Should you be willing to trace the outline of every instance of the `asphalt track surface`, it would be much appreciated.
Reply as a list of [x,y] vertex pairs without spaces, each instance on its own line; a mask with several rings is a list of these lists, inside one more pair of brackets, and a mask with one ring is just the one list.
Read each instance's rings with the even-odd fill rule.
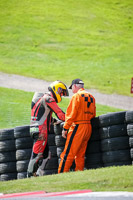
[[[48,90],[48,86],[49,86],[51,82],[47,82],[43,80],[27,77],[11,74],[7,74],[0,72],[0,87],[10,88],[15,89],[17,89],[30,92],[45,92]],[[108,95],[110,94],[104,94],[92,89],[87,90],[95,97],[96,101],[96,103],[103,105],[106,105],[111,107],[118,108],[125,110],[133,110],[133,97],[126,96],[114,94]],[[72,94],[71,89],[70,91],[69,89],[70,96],[71,98]],[[129,92],[130,94],[130,91]]]
[[20,193],[12,194],[0,195],[0,200],[2,199],[5,200],[42,200],[133,200],[133,192],[93,192],[90,190],[82,190],[80,191],[74,191],[50,193],[46,193],[43,191],[38,192]]

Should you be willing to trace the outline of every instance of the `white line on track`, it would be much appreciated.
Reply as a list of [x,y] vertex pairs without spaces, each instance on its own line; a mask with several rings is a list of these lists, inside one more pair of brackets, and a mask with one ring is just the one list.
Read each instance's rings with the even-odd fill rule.
[[123,192],[120,191],[116,192],[93,192],[89,193],[79,194],[67,195],[64,197],[87,197],[85,196],[90,197],[115,197],[119,196],[126,197],[132,197],[133,199],[133,192]]

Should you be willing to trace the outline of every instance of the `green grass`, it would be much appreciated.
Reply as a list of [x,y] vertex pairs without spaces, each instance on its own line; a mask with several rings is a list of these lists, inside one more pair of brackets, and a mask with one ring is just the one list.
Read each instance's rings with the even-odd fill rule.
[[77,190],[89,189],[93,191],[126,191],[133,192],[133,183],[132,179],[133,167],[131,166],[123,166],[119,167],[110,167],[93,170],[87,170],[80,172],[72,172],[60,174],[53,175],[49,175],[41,177],[33,178],[29,179],[25,179],[10,181],[0,182],[0,192],[3,193],[13,193],[31,191],[38,191],[55,192]]
[[16,0],[12,1],[8,0],[0,0],[0,71],[8,73],[13,73],[37,78],[52,81],[59,79],[70,85],[71,80],[78,77],[83,79],[87,88],[94,88],[106,93],[117,93],[127,95],[131,95],[130,92],[131,78],[133,75],[133,20],[133,0],[99,0],[95,1],[89,0],[80,0],[76,1],[70,0],[46,0],[48,1],[40,0],[37,1],[33,0]]
[[[0,129],[7,128],[13,128],[17,126],[29,125],[30,123],[31,105],[33,94],[32,92],[26,92],[19,90],[3,88],[0,87]],[[113,112],[120,111],[120,109],[108,107],[109,106],[104,106],[97,104],[97,116],[102,115],[100,114],[105,114],[109,112]],[[58,104],[64,112],[65,112],[70,100],[69,98],[62,98],[62,99],[61,103]]]
[[[50,81],[60,79],[69,85],[72,79],[79,78],[83,79],[86,88],[94,88],[106,93],[116,93],[131,96],[130,92],[131,78],[133,75],[133,10],[133,0],[99,0],[95,1],[89,0],[80,0],[76,1],[70,0],[37,0],[16,0],[12,1],[8,0],[0,0],[0,72],[10,73],[33,77]],[[93,191],[133,191],[133,183],[132,178],[133,170],[132,166],[117,167],[103,168],[95,170],[87,170],[83,172],[74,172],[28,179],[0,182],[0,192],[5,193],[21,192],[43,190],[48,192],[72,190],[85,189],[90,189]],[[0,88],[0,128],[7,128],[29,124],[30,120],[30,106],[33,93],[10,89]],[[121,109],[112,108],[97,104],[97,116],[111,112],[119,111]],[[69,99],[64,98],[59,105],[65,112]]]
[[17,126],[19,126],[28,125],[30,122],[31,106],[31,102],[33,94],[34,93],[19,91],[21,90],[10,89],[4,88],[0,88],[0,127],[1,129],[6,128],[13,128]]

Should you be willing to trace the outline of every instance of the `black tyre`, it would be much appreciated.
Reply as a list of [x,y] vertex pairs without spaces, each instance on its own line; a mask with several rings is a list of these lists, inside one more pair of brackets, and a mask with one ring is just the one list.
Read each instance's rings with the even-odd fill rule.
[[60,147],[57,147],[57,155],[59,158],[64,149],[64,146]]
[[99,125],[100,127],[104,127],[112,125],[123,124],[125,123],[125,117],[126,111],[122,111],[120,112],[113,112],[115,113],[106,114],[99,116]]
[[0,141],[0,152],[4,152],[15,151],[16,149],[15,144],[15,140],[3,140],[5,141]]
[[102,159],[104,164],[109,163],[116,162],[120,162],[131,161],[130,152],[130,150],[128,149],[126,150],[121,150],[113,151],[103,152],[102,155]]
[[101,163],[100,163],[93,165],[89,164],[85,165],[85,169],[93,169],[102,168],[103,166],[103,164]]
[[30,159],[31,155],[32,149],[20,149],[22,150],[17,150],[16,153],[16,159],[17,161],[26,160]]
[[122,162],[113,162],[104,164],[104,167],[117,166],[130,165],[133,163],[130,161],[124,161]]
[[54,157],[49,160],[48,161],[46,164],[45,168],[43,169],[46,170],[53,169],[57,169],[58,167],[58,157]]
[[100,141],[89,141],[87,147],[86,152],[86,156],[91,153],[100,153],[101,151],[101,145]]
[[6,181],[13,180],[17,179],[17,173],[4,173],[6,174],[1,174],[0,177],[1,182],[2,181]]
[[14,152],[11,151],[9,152],[1,152],[0,155],[0,163],[7,162],[17,161],[16,160],[16,151],[12,151]]
[[44,171],[44,175],[48,175],[57,174],[58,173],[58,169],[46,169],[48,170],[45,169]]
[[90,154],[86,156],[85,163],[85,165],[86,167],[90,165],[102,164],[102,153],[93,153],[95,154]]
[[91,119],[92,128],[93,128],[96,129],[94,128],[98,129],[99,127],[99,117],[96,117]]
[[55,146],[55,134],[48,134],[48,145],[51,146]]
[[112,138],[116,137],[127,136],[127,128],[126,124],[121,124],[117,125],[114,125],[100,128],[99,130],[101,139]]
[[106,139],[101,140],[101,149],[103,152],[106,151],[111,151],[120,150],[129,149],[129,140],[128,136],[124,136],[122,137],[118,137],[114,138]]
[[21,172],[17,173],[17,179],[22,179],[27,178],[27,171],[25,172]]
[[16,172],[16,162],[7,162],[5,163],[0,163],[0,174],[8,173],[12,172]]
[[0,141],[7,140],[13,140],[14,138],[14,129],[1,129],[0,132]]
[[17,172],[26,172],[28,167],[29,161],[30,160],[25,160],[21,161],[17,161],[16,164]]
[[18,138],[15,140],[16,148],[17,149],[25,149],[32,148],[33,144],[33,141],[31,137],[27,137],[23,138]]
[[127,111],[125,116],[126,122],[127,123],[133,123],[133,111]]
[[54,124],[54,131],[55,135],[61,135],[62,133],[62,129],[60,125],[61,124]]
[[17,138],[21,138],[30,137],[30,126],[28,125],[24,125],[26,126],[18,126],[14,128],[14,137]]
[[129,137],[129,144],[130,148],[133,148],[133,136],[131,137]]
[[131,160],[133,160],[133,148],[131,148],[130,151]]
[[93,127],[92,132],[89,142],[90,141],[99,141],[100,140],[100,136],[99,129],[94,129]]
[[63,130],[63,127],[65,122],[61,122],[60,125],[61,130]]
[[128,136],[133,136],[133,124],[128,124],[127,127],[127,132]]
[[64,146],[65,146],[66,139],[61,136],[63,135],[56,135],[55,138],[55,143],[57,147]]
[[57,147],[55,146],[49,146],[49,150],[50,150],[52,158],[53,157],[57,157]]

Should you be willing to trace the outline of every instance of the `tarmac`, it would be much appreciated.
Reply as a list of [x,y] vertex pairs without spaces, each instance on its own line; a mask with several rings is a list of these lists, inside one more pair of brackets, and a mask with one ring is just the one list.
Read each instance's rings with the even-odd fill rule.
[[6,195],[1,194],[0,196],[0,200],[2,199],[5,200],[42,200],[133,200],[133,192],[119,192],[121,191],[113,192],[93,192],[90,190],[80,190],[78,191],[71,191],[63,192],[47,193],[43,191],[31,192],[22,193],[10,194],[4,194]]
[[[17,89],[30,92],[45,92],[48,90],[48,86],[49,86],[51,82],[49,82],[42,80],[28,77],[12,74],[8,74],[0,72],[0,87],[11,88],[13,89]],[[126,96],[122,95],[114,94],[105,94],[99,92],[99,91],[92,89],[87,90],[95,97],[96,101],[96,103],[103,105],[107,105],[108,106],[125,110],[133,110],[133,97]],[[73,91],[69,90],[70,97],[72,96],[72,92]]]

